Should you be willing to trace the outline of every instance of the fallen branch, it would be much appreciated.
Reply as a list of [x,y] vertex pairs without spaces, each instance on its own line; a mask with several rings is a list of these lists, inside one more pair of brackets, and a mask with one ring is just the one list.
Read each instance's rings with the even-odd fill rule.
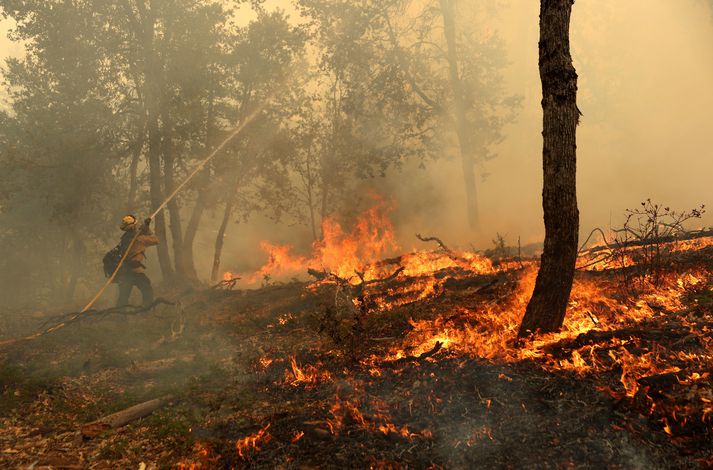
[[391,361],[386,362],[382,365],[389,367],[397,366],[403,364],[407,362],[419,362],[423,360],[433,356],[439,352],[443,345],[442,341],[437,341],[432,349],[417,356],[408,356]]
[[580,250],[580,254],[590,254],[606,250],[611,250],[615,248],[622,249],[620,248],[638,247],[656,244],[683,241],[709,237],[713,236],[713,229],[706,230],[702,230],[687,232],[678,235],[674,235],[655,238],[643,239],[635,239],[623,242],[615,242],[615,244],[608,244],[605,240],[605,245],[599,245],[583,251]]
[[[591,231],[589,235],[583,243],[578,251],[578,255],[579,254],[583,253],[587,244],[593,235],[598,232],[601,234],[604,245],[606,248],[613,249],[612,244],[607,241],[606,236],[604,232],[601,228],[597,227]],[[585,250],[588,251],[590,250]]]
[[211,286],[211,290],[231,290],[235,288],[237,281],[241,279],[240,277],[231,277],[233,278],[223,280],[215,285]]
[[419,234],[416,234],[416,236],[420,241],[425,242],[430,242],[434,241],[437,242],[441,249],[450,254],[451,254],[455,253],[443,243],[443,241],[436,237],[424,237]]
[[145,313],[152,310],[159,305],[176,305],[176,303],[162,298],[158,298],[149,305],[145,306],[128,305],[117,307],[113,307],[101,310],[88,310],[78,317],[77,312],[66,313],[60,316],[51,318],[45,321],[41,326],[44,330],[50,322],[54,322],[55,326],[49,327],[48,330],[53,330],[57,325],[61,324],[65,326],[74,323],[81,321],[88,318],[95,318],[99,316],[106,316],[114,314],[127,315],[135,315]]
[[110,429],[117,429],[139,419],[144,418],[165,405],[173,399],[172,395],[168,395],[161,398],[150,400],[115,413],[106,416],[82,426],[81,433],[84,438],[90,439]]
[[[40,326],[41,331],[28,336],[0,341],[0,350],[25,342],[33,340],[53,332],[74,323],[82,321],[86,318],[92,318],[98,315],[105,316],[113,314],[132,315],[140,314],[151,310],[160,304],[171,305],[175,305],[175,303],[158,297],[152,304],[145,306],[130,306],[114,307],[102,310],[85,310],[78,312],[72,312],[53,317],[47,320]],[[56,323],[50,327],[46,327],[51,321]]]

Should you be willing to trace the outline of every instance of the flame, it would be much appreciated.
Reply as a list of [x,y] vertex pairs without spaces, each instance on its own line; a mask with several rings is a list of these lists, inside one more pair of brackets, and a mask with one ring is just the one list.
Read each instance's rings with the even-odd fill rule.
[[311,386],[327,381],[331,379],[331,374],[325,370],[320,370],[316,367],[311,365],[301,367],[298,365],[294,356],[290,356],[289,360],[290,364],[290,369],[285,370],[285,383],[294,386],[302,385]]
[[272,438],[271,434],[266,431],[270,428],[270,422],[267,425],[255,433],[245,437],[236,441],[235,447],[239,458],[244,460],[249,456],[251,452],[256,452],[260,450],[261,446],[268,443]]
[[[463,306],[456,307],[447,315],[440,315],[432,319],[409,320],[412,328],[404,340],[392,346],[385,360],[394,360],[407,356],[417,356],[432,349],[438,341],[451,353],[506,362],[512,362],[536,358],[545,361],[546,366],[554,369],[571,370],[581,375],[618,365],[622,370],[620,381],[626,396],[633,397],[638,390],[637,379],[649,375],[677,371],[675,367],[662,366],[656,352],[632,354],[626,341],[610,340],[609,357],[600,357],[592,346],[573,351],[569,358],[556,360],[547,354],[546,347],[559,341],[573,339],[594,329],[606,331],[625,328],[658,316],[661,310],[680,311],[684,309],[682,299],[688,287],[697,285],[706,276],[701,273],[688,273],[671,280],[660,288],[644,293],[635,301],[610,295],[617,289],[601,280],[575,279],[565,323],[560,332],[544,335],[529,341],[523,347],[515,348],[511,346],[516,337],[522,315],[533,288],[536,274],[533,266],[520,272],[518,286],[505,302],[480,303],[476,308]],[[376,354],[364,360],[365,365],[374,368],[383,359]]]
[[289,245],[276,245],[264,240],[260,242],[260,249],[268,254],[268,261],[255,273],[247,277],[248,283],[252,284],[267,277],[273,277],[280,278],[292,276],[303,273],[306,269],[308,261],[305,257],[295,256],[291,255],[292,247]]
[[[338,435],[342,429],[349,425],[355,426],[369,432],[380,433],[385,435],[394,434],[410,440],[419,437],[429,439],[433,437],[430,430],[426,429],[420,432],[412,432],[407,425],[396,425],[388,412],[389,405],[382,400],[372,397],[368,404],[364,403],[365,399],[356,395],[359,391],[359,387],[355,385],[355,395],[349,398],[342,397],[337,389],[335,400],[329,411],[330,417],[326,421],[332,435]],[[364,407],[370,410],[367,416],[359,408]]]
[[[270,260],[252,277],[295,275],[311,268],[332,273],[340,277],[339,286],[359,285],[359,296],[350,300],[364,314],[386,314],[400,306],[441,295],[447,291],[449,280],[468,280],[482,276],[501,276],[507,282],[498,282],[496,291],[462,302],[444,302],[446,310],[414,309],[416,315],[409,320],[410,328],[404,336],[386,343],[378,353],[362,359],[363,368],[373,377],[381,376],[383,362],[416,357],[432,350],[437,343],[451,356],[481,358],[503,363],[537,360],[546,370],[569,371],[581,377],[607,372],[608,384],[600,388],[622,399],[644,398],[650,414],[658,413],[656,419],[668,416],[663,430],[674,434],[694,413],[708,424],[713,416],[713,396],[698,393],[695,412],[692,407],[680,407],[665,415],[638,382],[641,378],[681,370],[671,364],[704,363],[711,357],[678,350],[669,346],[644,343],[635,337],[613,337],[594,344],[576,343],[580,335],[621,331],[653,324],[661,315],[685,311],[690,305],[687,296],[692,288],[705,288],[711,273],[703,269],[677,273],[671,270],[659,284],[641,287],[635,296],[622,295],[616,277],[589,272],[577,276],[573,284],[565,322],[561,331],[518,342],[518,347],[514,347],[521,319],[533,291],[537,274],[537,263],[533,261],[504,261],[495,266],[491,260],[475,253],[459,251],[415,251],[390,260],[380,261],[385,254],[397,248],[391,224],[386,216],[391,208],[380,202],[359,217],[353,228],[347,231],[333,219],[326,219],[323,226],[324,240],[313,245],[310,257],[292,256],[290,247],[261,243]],[[331,433],[337,435],[344,429],[355,426],[369,432],[398,435],[405,438],[428,437],[428,431],[412,432],[407,426],[395,424],[389,415],[387,405],[376,399],[341,396],[338,391],[326,422]],[[282,383],[286,385],[310,387],[332,379],[330,373],[312,365],[299,364],[292,355]],[[620,256],[593,262],[588,254],[577,261],[589,271],[620,268],[634,264],[638,258],[633,246]],[[713,244],[712,239],[676,243],[675,250],[704,248]],[[472,445],[483,439],[494,439],[489,429],[477,429],[465,444]],[[560,343],[577,345],[556,356],[550,352]],[[682,315],[675,320],[682,326],[693,329],[695,322]],[[710,352],[712,340],[699,334],[695,339]],[[693,383],[706,374],[691,374],[684,380]],[[329,278],[311,285],[315,288],[336,280]],[[287,324],[292,317],[287,315],[278,319],[281,326]],[[439,398],[434,396],[433,409],[437,408]],[[501,380],[515,380],[502,374]],[[480,289],[475,282],[472,293]],[[388,279],[388,282],[363,282]],[[437,360],[437,355],[424,360]]]
[[202,470],[212,468],[218,461],[220,456],[211,456],[211,451],[206,445],[200,442],[196,442],[193,447],[194,456],[178,463],[176,468],[180,470]]
[[253,284],[267,277],[276,278],[286,278],[302,275],[310,268],[335,274],[344,279],[357,279],[356,272],[365,270],[366,266],[382,258],[388,253],[398,249],[389,215],[393,208],[382,199],[374,196],[374,206],[358,216],[351,230],[346,231],[334,217],[326,217],[322,223],[322,239],[313,243],[311,256],[307,257],[292,254],[293,247],[289,245],[279,245],[266,241],[260,241],[260,247],[268,256],[268,261],[256,272],[246,277],[249,284]]

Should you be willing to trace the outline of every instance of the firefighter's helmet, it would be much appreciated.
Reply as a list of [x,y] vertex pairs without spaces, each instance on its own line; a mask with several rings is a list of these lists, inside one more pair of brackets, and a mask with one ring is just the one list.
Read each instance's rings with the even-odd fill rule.
[[131,229],[136,225],[137,221],[136,217],[132,215],[127,215],[122,218],[120,227],[122,231],[127,231]]

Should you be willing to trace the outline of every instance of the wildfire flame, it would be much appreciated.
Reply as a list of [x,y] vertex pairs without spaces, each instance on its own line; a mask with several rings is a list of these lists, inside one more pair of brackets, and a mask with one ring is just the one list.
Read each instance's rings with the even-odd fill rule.
[[289,360],[290,364],[290,369],[285,370],[285,383],[294,386],[302,385],[311,386],[321,382],[327,381],[331,379],[329,371],[321,370],[317,367],[312,365],[308,365],[301,367],[298,365],[294,356],[290,356]]
[[274,278],[286,278],[302,275],[310,268],[320,271],[326,271],[346,279],[356,278],[355,271],[363,271],[366,266],[381,259],[391,251],[398,249],[389,215],[393,207],[380,198],[374,197],[374,206],[358,216],[354,225],[349,231],[344,230],[339,222],[334,217],[326,217],[322,223],[322,239],[313,243],[311,256],[307,257],[292,254],[293,247],[289,245],[279,245],[264,241],[260,241],[260,247],[268,256],[268,261],[258,270],[247,278],[248,283],[253,284],[268,276]]
[[270,422],[267,425],[255,433],[245,437],[236,441],[235,447],[239,458],[244,460],[249,456],[251,452],[255,452],[260,450],[261,446],[269,442],[272,438],[271,434],[266,431],[270,428]]
[[[393,228],[387,216],[391,207],[381,201],[359,217],[353,229],[346,231],[333,219],[324,220],[324,240],[313,245],[310,257],[292,256],[290,247],[263,242],[261,246],[269,255],[268,262],[250,278],[256,280],[266,276],[278,277],[299,274],[310,268],[331,273],[359,288],[360,296],[352,301],[361,313],[388,312],[404,304],[443,294],[448,279],[466,279],[503,273],[509,279],[508,292],[448,307],[450,311],[411,317],[410,328],[405,336],[384,345],[378,353],[362,359],[363,368],[373,377],[381,376],[383,362],[416,357],[433,350],[438,343],[449,354],[507,363],[536,358],[548,370],[571,371],[580,376],[614,370],[617,377],[607,392],[621,398],[638,398],[648,390],[639,383],[640,378],[681,371],[672,364],[701,359],[675,349],[654,345],[643,351],[636,339],[615,337],[607,339],[606,348],[584,343],[557,357],[547,349],[561,342],[571,341],[594,330],[598,333],[620,331],[653,321],[664,312],[680,312],[686,309],[685,297],[692,287],[705,285],[711,274],[704,270],[668,275],[658,286],[638,291],[636,296],[617,295],[616,279],[593,272],[580,272],[573,285],[565,323],[560,332],[542,335],[513,347],[522,316],[535,284],[537,265],[533,260],[502,261],[496,265],[489,259],[474,253],[455,251],[415,251],[387,261],[380,260],[397,248]],[[394,424],[388,414],[388,406],[375,399],[346,398],[337,392],[326,423],[332,434],[339,434],[345,427],[354,426],[372,432],[398,435],[411,439],[417,435],[427,438],[427,430],[415,434],[406,426]],[[332,379],[330,373],[317,366],[300,364],[291,356],[283,383],[290,386],[312,386]],[[588,255],[578,261],[588,271],[623,268],[635,262],[632,249],[618,257],[592,263]],[[662,429],[670,434],[686,420],[690,410],[681,408],[662,421]],[[713,398],[709,391],[699,393],[705,421],[713,417]],[[713,239],[677,243],[676,250],[697,249],[713,245]],[[490,430],[485,427],[476,431],[465,443],[470,446],[483,439],[494,439]],[[397,267],[401,271],[389,283],[367,282],[389,278]],[[682,380],[694,382],[708,375],[695,373]],[[697,337],[699,341],[711,350],[711,338]],[[678,321],[684,327],[695,328],[682,316]],[[328,279],[312,284],[316,286],[332,281]]]

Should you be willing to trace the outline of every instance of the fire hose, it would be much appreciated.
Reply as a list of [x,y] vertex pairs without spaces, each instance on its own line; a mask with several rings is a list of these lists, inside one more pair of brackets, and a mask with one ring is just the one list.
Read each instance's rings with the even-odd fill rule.
[[[260,114],[272,100],[277,92],[273,92],[258,106],[248,115],[242,121],[208,156],[202,160],[157,208],[153,212],[149,217],[151,220],[155,218],[206,165],[212,160]],[[27,341],[32,340],[62,328],[82,315],[83,315],[93,306],[106,290],[113,282],[124,263],[131,249],[140,235],[142,231],[137,229],[135,234],[128,245],[113,272],[95,295],[81,310],[71,317],[52,327],[28,336],[2,341],[0,341],[0,347],[8,346],[21,341]]]

